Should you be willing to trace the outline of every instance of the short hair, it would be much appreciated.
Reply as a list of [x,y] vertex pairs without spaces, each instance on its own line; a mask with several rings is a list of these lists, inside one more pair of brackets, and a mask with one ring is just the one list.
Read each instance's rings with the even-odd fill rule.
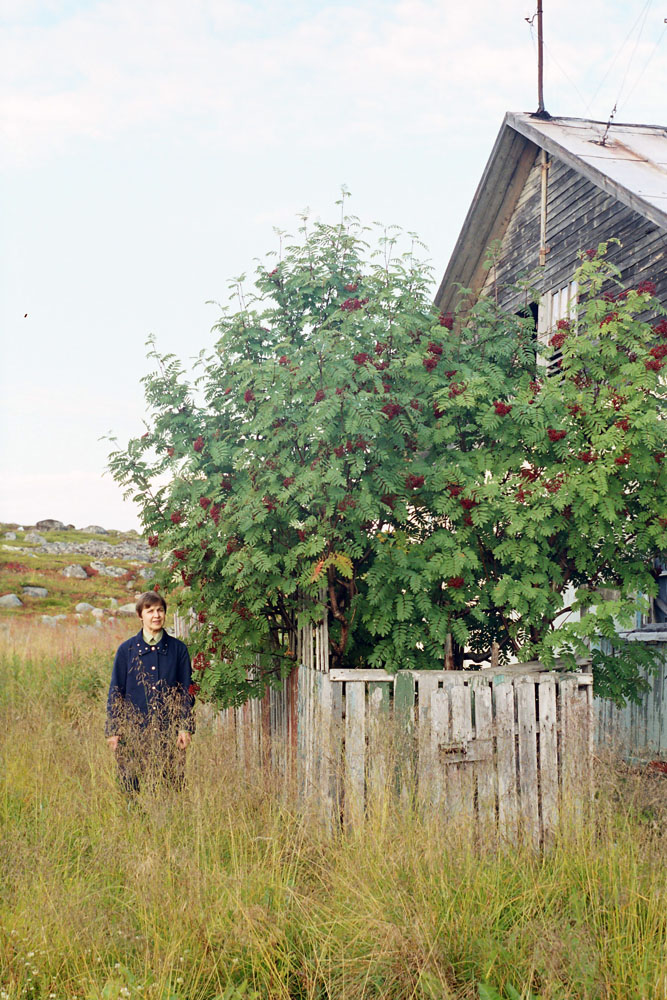
[[166,601],[163,596],[155,591],[148,591],[141,594],[137,600],[135,605],[137,614],[140,618],[145,609],[152,607],[156,605],[160,605],[166,614],[167,608]]

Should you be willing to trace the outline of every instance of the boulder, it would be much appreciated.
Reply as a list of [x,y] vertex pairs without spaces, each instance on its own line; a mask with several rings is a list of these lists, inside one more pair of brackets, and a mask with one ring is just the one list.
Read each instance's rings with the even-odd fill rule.
[[139,572],[139,576],[145,580],[148,581],[152,580],[155,577],[156,573],[155,569],[152,567],[143,567]]
[[44,598],[48,596],[48,591],[45,587],[26,585],[22,587],[22,593],[27,596],[38,598]]
[[15,540],[16,540],[17,536],[15,532],[13,531],[8,531],[4,533],[4,538],[10,541]]
[[43,530],[65,530],[65,524],[59,520],[51,519],[46,519],[36,522],[35,528]]
[[26,532],[24,540],[27,542],[37,544],[42,544],[46,542],[44,536],[35,531],[30,530]]
[[81,579],[87,579],[87,574],[84,568],[80,565],[73,564],[64,568],[61,572],[61,575],[72,578]]
[[79,530],[83,531],[81,532],[92,534],[100,534],[104,535],[109,534],[108,530],[98,525],[90,525]]
[[136,616],[136,608],[135,603],[129,603],[121,606],[117,609],[120,614],[129,615]]
[[94,607],[91,612],[93,616],[97,619],[103,618],[105,614],[104,610],[100,608]]
[[75,611],[79,613],[86,613],[94,611],[94,606],[86,602],[79,602],[75,607]]
[[106,567],[103,575],[110,577],[116,578],[120,578],[125,576],[127,571],[125,568],[117,566],[109,566]]
[[41,621],[45,624],[49,625],[54,626],[58,624],[63,621],[67,621],[67,615],[63,614],[59,614],[54,616],[43,614],[41,617]]
[[17,595],[10,593],[0,597],[0,607],[19,607],[23,606],[23,603]]

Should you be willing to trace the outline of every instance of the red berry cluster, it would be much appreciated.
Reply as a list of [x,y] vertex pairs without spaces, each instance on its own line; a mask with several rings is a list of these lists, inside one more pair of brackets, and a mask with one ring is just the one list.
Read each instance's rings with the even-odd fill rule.
[[451,383],[450,385],[448,394],[449,398],[454,398],[459,395],[463,394],[465,390],[465,385],[461,383]]
[[418,489],[424,485],[425,477],[422,475],[409,474],[406,478],[405,482],[409,489]]
[[550,345],[556,349],[560,349],[563,345],[567,338],[567,334],[562,332],[554,334],[550,340]]
[[465,582],[463,576],[455,576],[457,577],[452,577],[447,580],[447,587],[453,589],[459,589],[463,587]]
[[574,416],[580,412],[583,416],[585,411],[583,409],[579,404],[568,404],[567,408],[572,416]]
[[367,364],[371,360],[369,355],[365,352],[361,352],[354,355],[353,359],[356,364],[360,366]]
[[268,512],[271,512],[277,509],[277,503],[275,499],[267,496],[264,496],[262,499],[263,504]]
[[353,292],[357,291],[358,287],[358,283],[357,282],[353,282],[345,285],[344,290],[348,292]]
[[170,446],[170,447],[167,448],[167,453],[169,457],[173,457],[174,453],[174,448]]
[[389,368],[390,364],[389,360],[384,359],[376,362],[375,361],[374,366],[376,370],[381,371],[385,370]]
[[380,409],[390,420],[397,416],[402,412],[403,408],[399,404],[395,403],[387,403]]
[[544,486],[548,493],[555,493],[559,492],[564,482],[564,474],[560,473],[555,477],[544,482]]
[[663,319],[657,324],[653,326],[653,332],[659,336],[663,337],[667,337],[667,319]]
[[200,452],[203,450],[205,442],[203,436],[199,435],[193,443],[193,448],[195,452]]
[[547,429],[548,436],[551,442],[556,442],[563,439],[567,434],[566,430],[560,430],[552,428]]
[[173,554],[175,558],[181,561],[185,560],[189,554],[189,549],[174,549]]
[[661,360],[667,356],[667,344],[660,344],[650,349],[649,354],[655,358]]
[[184,568],[181,571],[181,576],[184,586],[190,586],[193,580],[193,575],[186,572]]
[[342,310],[350,312],[358,310],[368,303],[368,298],[358,299],[360,298],[348,298],[341,305]]
[[199,498],[200,507],[205,510],[209,507],[211,503],[211,499],[205,496]]
[[314,401],[316,403],[321,401],[325,399],[325,391],[322,389],[318,389],[315,394]]
[[637,292],[640,294],[646,294],[650,296],[655,295],[656,289],[656,283],[650,280],[645,280],[637,285]]
[[149,547],[157,547],[159,543],[159,536],[157,534],[148,536],[147,540]]
[[394,509],[395,503],[397,498],[395,494],[386,494],[381,496],[381,502],[392,510]]
[[622,466],[629,464],[630,458],[630,453],[625,451],[622,455],[618,456],[614,459],[615,464]]
[[177,524],[181,523],[182,519],[182,513],[179,511],[171,512],[170,519],[172,523]]
[[605,316],[599,324],[601,328],[619,319],[617,312],[611,312]]
[[656,358],[652,358],[649,360],[645,360],[645,368],[652,371],[659,372],[664,366],[664,362],[663,362]]
[[438,361],[437,357],[430,355],[423,359],[423,366],[429,371],[433,371],[437,367]]
[[617,420],[614,425],[621,430],[628,431],[630,426],[628,417]]
[[215,503],[210,506],[209,514],[215,525],[217,527],[219,522],[221,510],[223,509],[224,505]]
[[285,477],[283,480],[283,487],[287,488],[292,485],[295,481],[295,477],[293,476],[289,476],[291,477]]
[[450,313],[441,313],[439,316],[439,324],[446,329],[451,331],[453,329],[454,321],[454,316]]
[[440,408],[437,402],[433,401],[433,409],[434,415],[438,420],[445,415],[446,411]]
[[210,666],[210,662],[203,652],[198,652],[193,658],[192,664],[192,668],[197,671],[203,672]]
[[578,459],[584,463],[589,464],[597,460],[597,455],[591,450],[585,450],[578,453]]
[[255,399],[255,394],[251,389],[247,389],[244,394],[244,399],[247,404]]
[[452,378],[457,374],[457,370],[449,370],[444,373],[446,377],[451,379]]
[[374,349],[376,354],[381,354],[387,349],[388,345],[384,343],[377,341]]
[[192,682],[188,688],[188,693],[193,697],[200,692],[200,688],[199,684]]
[[350,494],[347,494],[342,500],[338,502],[337,507],[340,512],[344,512],[348,509],[354,509],[356,506],[356,502]]
[[538,469],[537,469],[532,466],[521,468],[519,473],[522,478],[529,482],[534,482],[538,479],[540,474]]
[[504,416],[510,413],[512,409],[512,406],[501,401],[495,401],[493,405],[495,409],[496,414],[500,416]]
[[451,497],[454,498],[458,497],[463,491],[463,487],[457,484],[453,483],[449,483],[446,487]]
[[441,356],[443,352],[442,346],[434,342],[429,342],[427,348],[428,353],[437,356]]
[[468,511],[473,509],[478,506],[478,502],[474,499],[470,498],[463,498],[459,501],[462,508]]

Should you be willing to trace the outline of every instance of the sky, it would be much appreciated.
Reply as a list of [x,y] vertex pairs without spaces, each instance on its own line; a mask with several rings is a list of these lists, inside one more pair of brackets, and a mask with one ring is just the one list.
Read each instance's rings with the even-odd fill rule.
[[[383,221],[420,234],[438,279],[443,273],[506,111],[534,111],[537,105],[534,0],[357,0],[353,3],[290,0],[0,0],[0,521],[30,525],[43,518],[122,529],[139,528],[138,512],[106,472],[110,433],[122,444],[143,431],[144,407],[141,378],[150,371],[145,343],[154,333],[158,348],[188,361],[216,341],[211,329],[220,312],[209,300],[227,301],[227,283],[277,247],[276,229],[295,232],[300,212],[333,222],[342,184],[352,192],[348,210],[364,222]],[[656,0],[545,0],[545,105],[552,115],[607,120],[616,104],[615,121],[667,125],[667,9]]]

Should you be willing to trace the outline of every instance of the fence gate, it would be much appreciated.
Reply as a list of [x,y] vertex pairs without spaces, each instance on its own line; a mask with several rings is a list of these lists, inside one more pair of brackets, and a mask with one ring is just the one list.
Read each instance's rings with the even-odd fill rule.
[[297,666],[279,689],[269,690],[263,699],[221,713],[221,723],[234,728],[238,757],[273,767],[277,774],[297,780],[300,795],[330,823],[352,824],[381,804],[390,793],[448,817],[459,817],[471,827],[513,839],[524,837],[537,846],[548,841],[564,812],[581,809],[590,796],[593,740],[592,679],[590,672],[547,671],[537,662],[473,671],[401,671],[329,669],[326,628],[308,626],[300,631]]

